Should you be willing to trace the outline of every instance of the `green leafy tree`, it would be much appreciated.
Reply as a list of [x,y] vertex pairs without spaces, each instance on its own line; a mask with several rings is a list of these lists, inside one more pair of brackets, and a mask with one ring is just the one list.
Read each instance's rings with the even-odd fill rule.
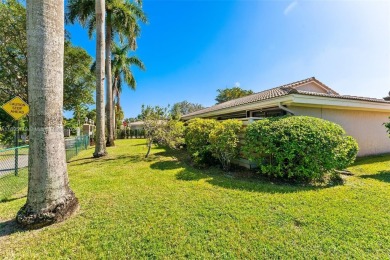
[[[15,131],[17,126],[19,125],[19,134],[27,134],[28,122],[27,116],[19,120],[18,124],[11,116],[7,114],[4,110],[0,109],[0,147],[14,147],[15,145]],[[20,140],[18,144],[21,144]]]
[[[106,58],[106,83],[107,123],[108,133],[107,146],[114,146],[114,117],[112,91],[111,51],[112,41],[117,35],[121,41],[126,40],[127,44],[134,50],[136,47],[136,39],[140,32],[139,22],[147,23],[147,18],[142,10],[141,1],[119,0],[105,0],[105,7],[106,16],[105,20],[106,32],[105,38]],[[91,37],[95,28],[96,23],[95,18],[94,0],[69,0],[68,5],[67,21],[74,23],[77,19],[84,27],[88,28],[89,36]]]
[[184,115],[200,110],[205,108],[200,104],[192,103],[191,103],[185,100],[186,101],[179,102],[174,104],[172,107],[170,112],[172,117],[175,119],[180,119],[182,115]]
[[148,158],[153,143],[170,147],[170,148],[175,149],[181,148],[184,144],[184,134],[185,128],[184,123],[177,120],[171,119],[169,112],[169,107],[164,108],[157,106],[142,106],[141,116],[144,123],[145,137],[146,135],[148,149],[147,153],[145,157]]
[[168,118],[167,108],[163,108],[158,106],[145,106],[143,105],[141,109],[142,120],[144,123],[145,136],[147,140],[147,145],[148,149],[145,158],[149,156],[151,148],[154,142],[158,143],[162,141],[158,138],[162,136],[161,132],[162,130],[162,125],[165,124]]
[[136,116],[138,117],[128,118],[127,118],[123,120],[127,123],[130,123],[140,121],[142,120],[142,115],[140,114],[138,115]]
[[92,63],[92,58],[83,48],[71,46],[71,42],[67,40],[65,43],[64,76],[64,85],[66,89],[64,92],[64,109],[67,110],[73,111],[77,113],[82,109],[86,110],[86,105],[94,104],[93,96],[93,92],[95,88],[95,75],[89,70]]
[[233,87],[231,88],[219,89],[217,90],[218,94],[215,100],[217,101],[217,105],[218,104],[235,99],[253,94],[254,92],[251,90],[246,90],[242,89],[239,87]]
[[16,0],[8,0],[4,1],[0,1],[0,22],[1,26],[0,35],[0,105],[17,95],[21,97],[22,99],[27,100],[27,57],[26,12],[26,8]]
[[86,115],[87,118],[90,119],[92,119],[95,123],[96,121],[96,109],[91,109],[93,110],[88,111]]

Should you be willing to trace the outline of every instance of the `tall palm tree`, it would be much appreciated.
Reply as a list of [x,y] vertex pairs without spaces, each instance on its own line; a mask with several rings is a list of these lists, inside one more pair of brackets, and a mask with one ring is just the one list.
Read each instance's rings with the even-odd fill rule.
[[[125,82],[131,89],[136,90],[136,81],[131,70],[131,65],[135,65],[142,70],[145,70],[145,67],[142,61],[138,58],[134,56],[128,57],[128,54],[131,49],[130,45],[119,46],[114,43],[112,47],[112,51],[113,57],[111,63],[113,74],[113,86],[112,84],[113,97],[116,98],[116,106],[114,102],[113,112],[114,110],[114,118],[116,118],[115,112],[117,112],[115,108],[120,106],[120,95],[122,91],[122,82]],[[114,130],[117,128],[116,124],[117,120],[115,120]]]
[[132,64],[142,70],[145,70],[145,65],[140,59],[135,56],[128,56],[131,49],[129,45],[120,46],[113,44],[112,50],[113,58],[111,63],[113,76],[113,83],[112,87],[113,91],[113,96],[117,99],[117,103],[120,107],[120,96],[122,89],[123,82],[127,84],[131,89],[135,90],[137,84],[131,69]]
[[[106,83],[107,93],[106,98],[107,108],[107,127],[108,131],[107,146],[114,146],[114,123],[115,119],[113,113],[112,83],[111,66],[111,46],[113,38],[117,35],[121,41],[126,40],[128,45],[134,50],[136,47],[136,37],[139,35],[140,29],[138,22],[140,21],[146,23],[147,19],[141,8],[142,1],[138,0],[134,1],[126,0],[106,0],[106,73]],[[94,0],[69,0],[67,19],[70,23],[74,23],[74,21],[79,20],[82,25],[88,28],[89,34],[91,37],[96,25],[94,18],[95,15],[91,6]]]
[[96,76],[96,115],[97,119],[96,126],[96,138],[95,151],[93,155],[96,158],[104,156],[108,153],[106,151],[105,132],[105,126],[104,93],[104,86],[105,64],[105,59],[104,61],[105,53],[104,28],[105,24],[105,0],[97,0],[95,5],[96,13],[96,70],[95,68]]
[[78,205],[78,201],[69,185],[65,155],[65,150],[62,121],[63,105],[63,75],[64,41],[64,0],[27,0],[27,7],[28,84],[28,94],[30,107],[29,126],[30,140],[28,189],[27,202],[19,211],[16,218],[17,222],[25,226],[34,227],[44,226],[58,221],[62,221],[74,212]]

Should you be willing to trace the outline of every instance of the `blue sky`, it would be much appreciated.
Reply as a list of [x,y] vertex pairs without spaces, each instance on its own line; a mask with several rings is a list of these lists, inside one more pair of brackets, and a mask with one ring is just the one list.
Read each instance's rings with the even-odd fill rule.
[[[133,69],[138,84],[136,92],[125,87],[121,100],[126,117],[133,117],[140,113],[141,104],[164,106],[185,100],[207,106],[214,105],[217,89],[239,85],[245,89],[251,89],[256,92],[313,76],[342,94],[383,98],[390,90],[390,1],[260,1],[240,0],[236,1],[180,0],[173,1],[155,0],[144,0],[143,7],[149,18],[150,24],[143,26],[136,55],[143,60],[147,68],[145,72]],[[73,43],[86,49],[91,55],[95,57],[95,41],[88,39],[86,32],[77,25],[66,27],[71,33]]]

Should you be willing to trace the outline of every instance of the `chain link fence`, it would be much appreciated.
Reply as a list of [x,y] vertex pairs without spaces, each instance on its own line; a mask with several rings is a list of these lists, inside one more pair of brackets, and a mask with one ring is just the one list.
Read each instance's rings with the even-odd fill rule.
[[[29,146],[27,145],[0,150],[0,202],[6,200],[15,195],[21,196],[26,195],[27,191],[28,177],[28,160]],[[77,137],[65,139],[66,159],[68,163],[72,157],[76,156],[79,152],[88,148],[89,144],[89,136],[81,136]]]
[[10,196],[22,191],[27,187],[28,175],[28,154],[29,150],[28,146],[22,146],[1,150],[0,151],[0,201],[7,199]]

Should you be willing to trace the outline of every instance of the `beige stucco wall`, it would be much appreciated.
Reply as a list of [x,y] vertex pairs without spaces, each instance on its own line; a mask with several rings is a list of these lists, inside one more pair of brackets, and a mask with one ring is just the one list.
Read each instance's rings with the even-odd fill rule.
[[379,112],[337,109],[323,108],[300,107],[296,106],[289,106],[290,109],[297,115],[313,116],[334,122],[342,126],[348,134],[354,137],[358,142],[360,150],[358,155],[362,156],[385,153],[390,153],[390,139],[383,124],[384,122],[388,122],[390,114],[389,113]]

